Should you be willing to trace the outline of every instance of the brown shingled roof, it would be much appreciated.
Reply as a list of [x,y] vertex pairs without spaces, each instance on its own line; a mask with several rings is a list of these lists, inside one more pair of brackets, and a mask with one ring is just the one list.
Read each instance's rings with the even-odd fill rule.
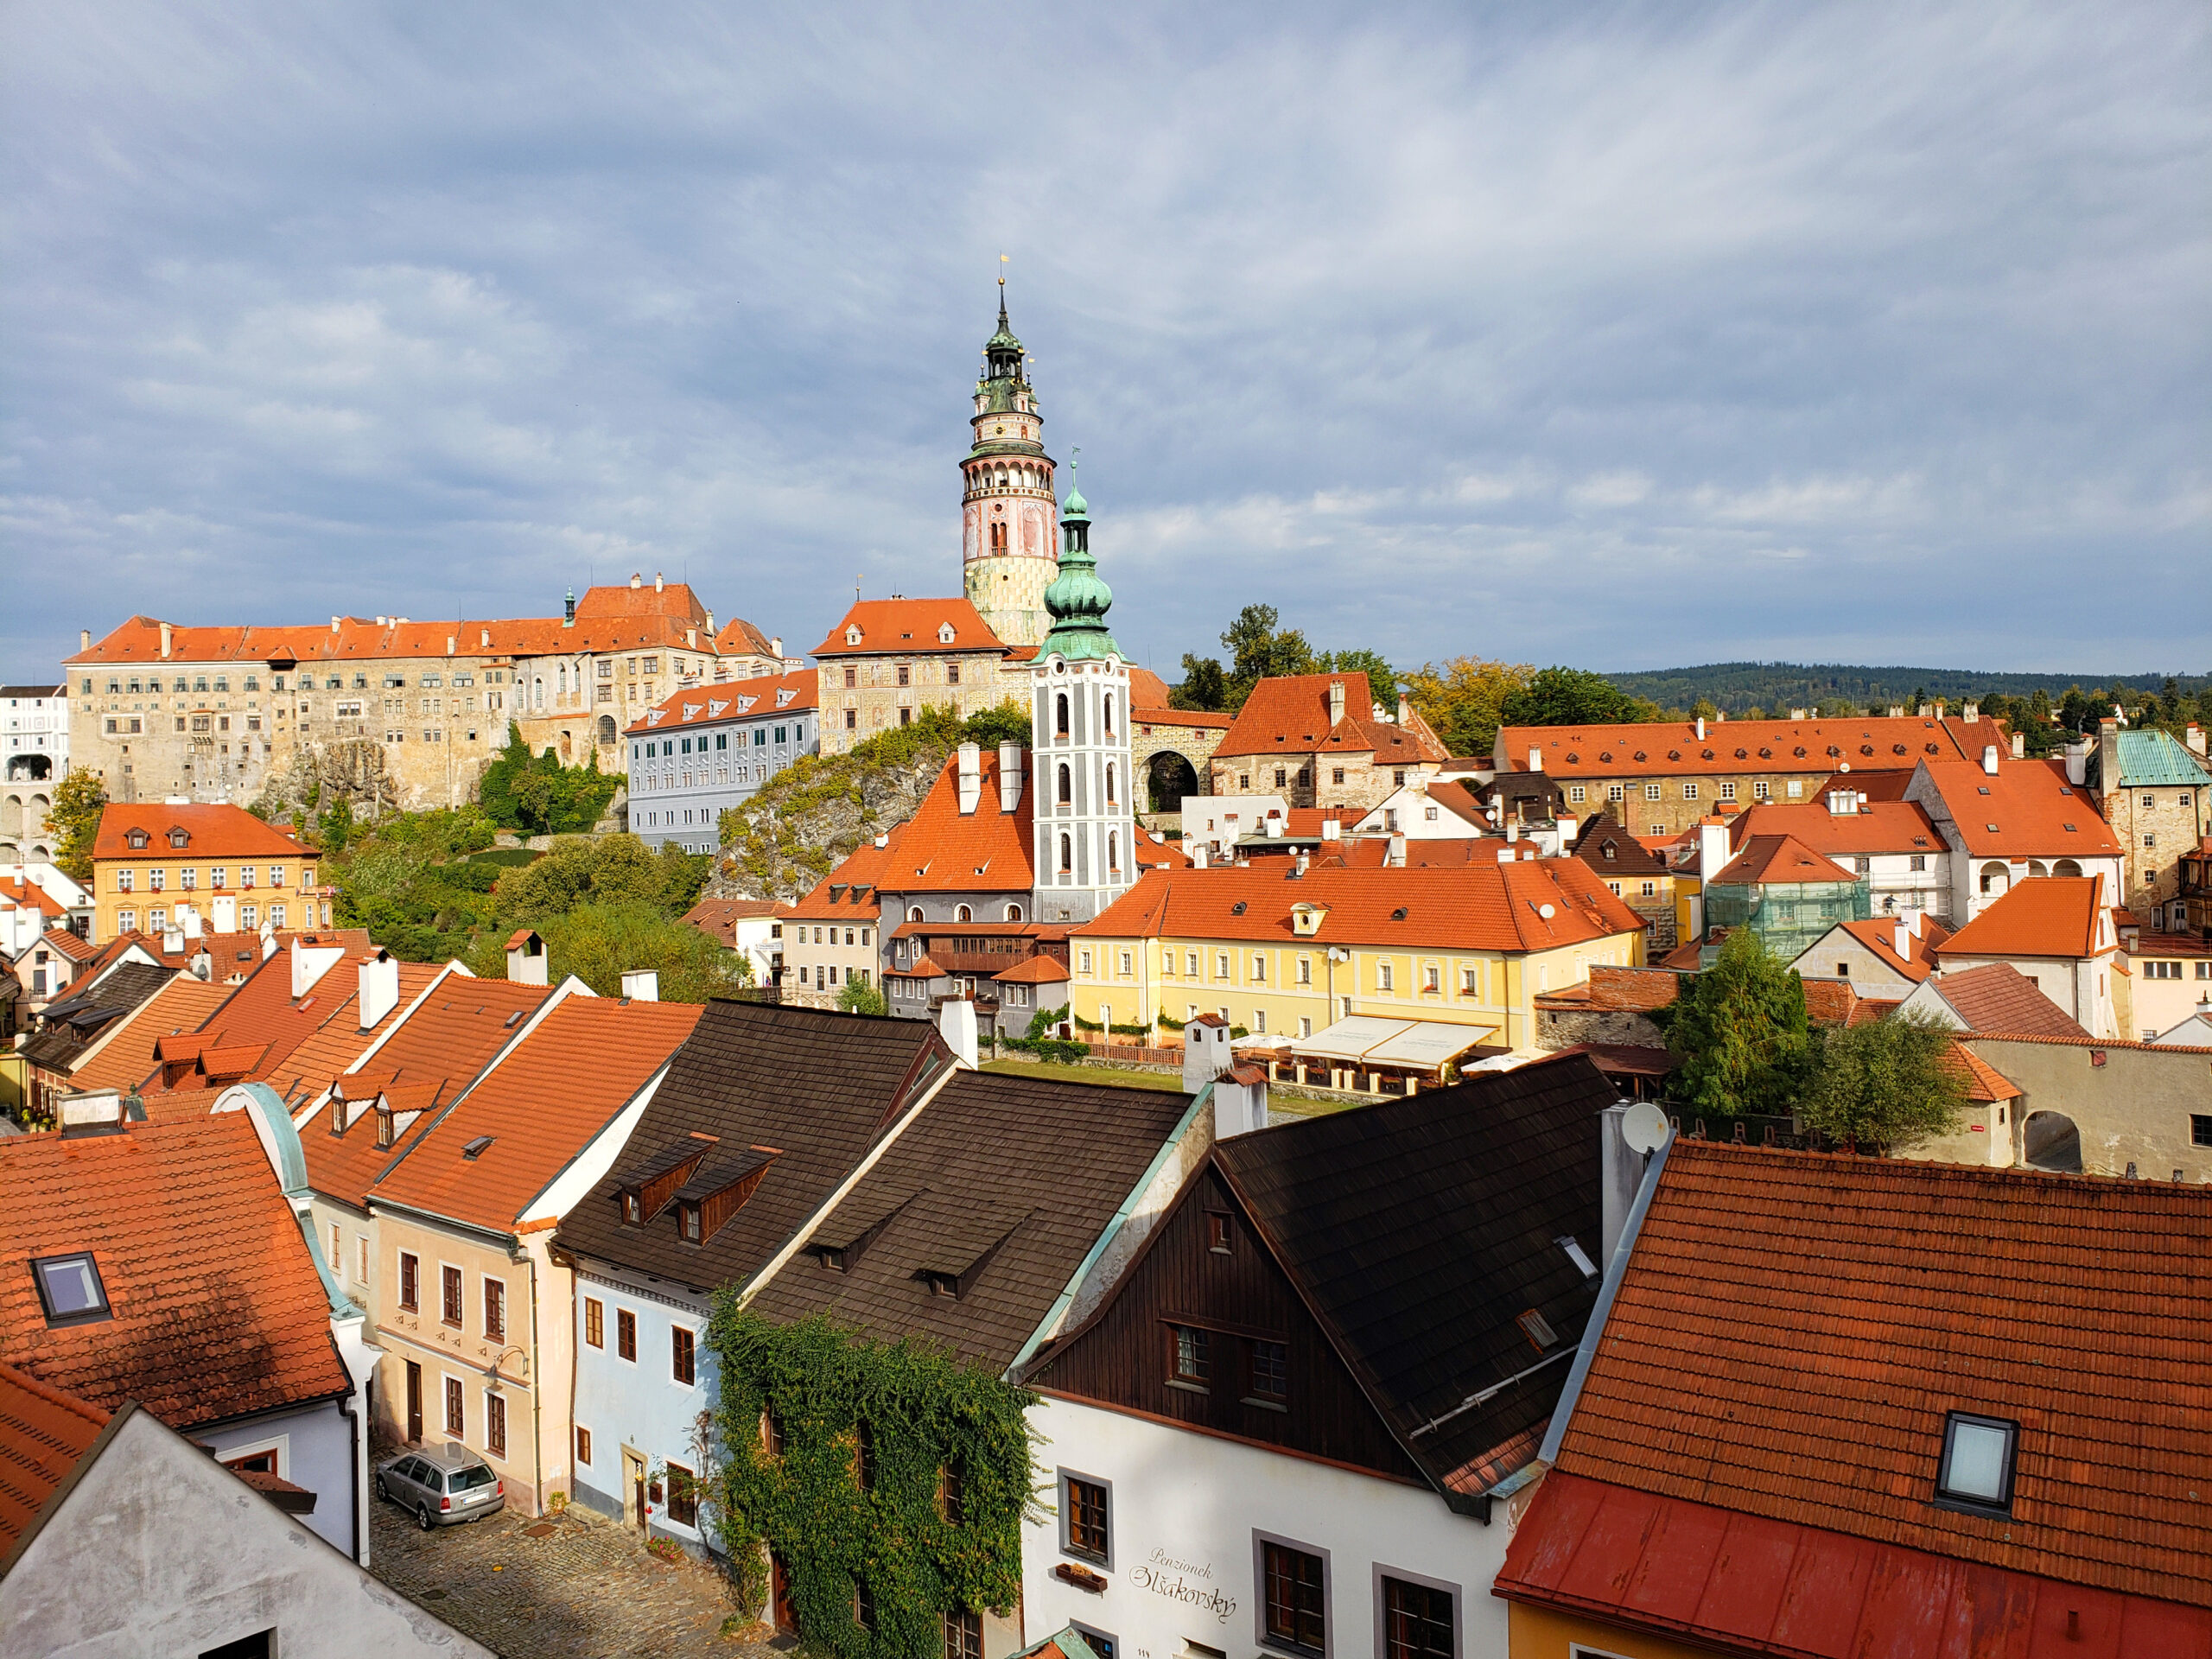
[[2088,1033],[2011,963],[2001,962],[1937,976],[1935,990],[1964,1021],[1969,1032],[2022,1033],[2087,1038]]

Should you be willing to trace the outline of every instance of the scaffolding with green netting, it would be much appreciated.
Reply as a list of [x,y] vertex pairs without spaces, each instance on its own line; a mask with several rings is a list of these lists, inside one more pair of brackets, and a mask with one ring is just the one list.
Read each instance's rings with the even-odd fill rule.
[[1833,880],[1710,885],[1706,891],[1705,919],[1709,931],[1749,926],[1783,963],[1792,961],[1840,923],[1871,919],[1871,883],[1866,878],[1840,878]]

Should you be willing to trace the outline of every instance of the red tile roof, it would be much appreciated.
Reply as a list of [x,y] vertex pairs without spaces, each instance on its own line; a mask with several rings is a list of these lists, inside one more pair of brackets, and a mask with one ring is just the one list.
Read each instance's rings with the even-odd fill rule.
[[[572,995],[546,1013],[527,1036],[436,1120],[372,1189],[370,1197],[500,1233],[514,1230],[551,1182],[608,1126],[689,1036],[703,1010],[699,1004],[632,1002]],[[492,1143],[473,1159],[463,1149],[482,1136]]]
[[791,918],[811,919],[833,918],[849,922],[874,924],[880,908],[882,878],[893,858],[900,829],[893,829],[880,847],[872,841],[858,847],[791,908]]
[[779,658],[775,639],[766,634],[754,625],[741,619],[734,619],[722,626],[715,638],[717,652],[730,656],[754,656],[773,658]]
[[48,929],[41,937],[41,943],[52,951],[64,957],[73,964],[82,965],[90,963],[98,954],[98,948],[65,928],[53,927]]
[[1961,1042],[1954,1041],[1950,1047],[1949,1062],[1955,1067],[1962,1069],[1966,1076],[1967,1100],[1979,1103],[1991,1103],[2018,1098],[2024,1092]]
[[[548,988],[455,974],[446,976],[418,1006],[403,995],[401,1020],[353,1063],[354,1070],[332,1079],[328,1085],[357,1103],[373,1101],[375,1090],[384,1087],[406,1097],[406,1107],[423,1109],[455,1099],[551,994]],[[343,1134],[332,1134],[337,1114],[327,1100],[298,1121],[310,1182],[317,1192],[360,1208],[378,1177],[404,1147],[378,1149],[373,1111],[352,1112]],[[426,1132],[433,1120],[426,1116],[416,1127],[415,1133]]]
[[[2212,1608],[2212,1508],[2190,1495],[2202,1485],[2202,1429],[2212,1397],[2212,1196],[2201,1188],[1832,1154],[1743,1149],[1678,1139],[1673,1146],[1560,1446],[1556,1472],[1964,1562]],[[1947,1411],[1981,1412],[2021,1424],[2014,1502],[2008,1520],[1938,1510],[1932,1499]],[[1726,1295],[1715,1299],[1713,1263],[1727,1263]]]
[[1500,728],[1495,747],[1510,770],[1525,772],[1530,750],[1541,750],[1545,772],[1577,779],[1651,775],[1690,776],[1754,772],[1828,772],[1847,760],[1854,767],[1910,768],[1919,757],[1955,760],[1980,753],[1974,733],[2008,744],[2001,724],[1882,716],[1825,720],[1710,722],[1701,741],[1692,721],[1568,727],[1513,727]]
[[[365,931],[346,930],[327,934],[292,936],[289,943],[259,963],[247,978],[200,1028],[196,1052],[204,1056],[221,1051],[232,1063],[240,1052],[258,1049],[262,1077],[273,1075],[295,1050],[346,1005],[358,988],[357,958],[369,950]],[[303,946],[313,950],[326,944],[339,944],[345,952],[300,998],[292,996],[292,957]],[[185,1090],[207,1086],[210,1080],[203,1063],[198,1072],[166,1083],[150,1081],[147,1090]],[[165,1046],[164,1055],[184,1052],[181,1046]]]
[[648,732],[711,726],[721,722],[812,711],[817,705],[819,672],[810,669],[789,673],[711,683],[674,692],[626,728],[627,736]]
[[1931,820],[1918,804],[1900,801],[1869,801],[1859,811],[1832,814],[1825,804],[1755,804],[1731,823],[1732,844],[1739,848],[1749,836],[1788,835],[1816,852],[1833,858],[1898,854],[1927,855],[1942,852],[1946,846]]
[[[348,1393],[352,1384],[332,1343],[329,1304],[308,1246],[246,1112],[135,1125],[126,1133],[94,1136],[27,1135],[0,1142],[0,1358],[109,1410],[130,1398],[179,1428]],[[29,1258],[91,1250],[114,1314],[111,1320],[48,1329],[35,1288]]]
[[1969,1032],[1996,1032],[2087,1038],[2090,1035],[2010,963],[2000,962],[1938,975],[1934,989],[1964,1021]]
[[[1942,925],[1923,916],[1918,936],[1904,930],[1905,950],[1901,956],[1896,944],[1903,925],[1892,918],[1856,920],[1835,925],[1889,969],[1916,983],[1926,979],[1934,969],[1942,948],[1953,936]],[[1818,941],[1805,955],[1818,948]]]
[[2115,950],[2118,944],[2101,937],[2109,928],[2109,918],[2103,914],[2103,877],[2053,877],[2029,878],[2018,883],[1958,931],[1942,947],[1941,957],[1963,960],[1977,957],[2081,959]]
[[190,1031],[202,1024],[236,988],[227,984],[203,982],[188,975],[178,974],[129,1015],[110,1027],[70,1070],[69,1087],[79,1091],[109,1088],[127,1090],[143,1083],[156,1070],[156,1044],[162,1038]]
[[[1071,931],[1078,936],[1250,939],[1284,944],[1393,945],[1411,949],[1543,950],[1643,931],[1643,922],[1577,861],[1557,859],[1434,869],[1347,870],[1312,867],[1301,880],[1287,880],[1280,862],[1148,874],[1096,919]],[[1325,910],[1314,933],[1300,936],[1293,928],[1293,906],[1304,904]]]
[[884,976],[931,980],[947,976],[947,971],[938,964],[926,954],[906,967],[896,967],[885,970]]
[[1849,982],[1805,978],[1802,983],[1808,1022],[1820,1027],[1841,1027],[1852,1024],[1859,1001]]
[[995,982],[1004,983],[1049,983],[1066,981],[1071,977],[1066,965],[1053,957],[1040,955],[1027,959],[995,976]]
[[1001,810],[999,753],[995,748],[981,753],[981,796],[973,813],[959,812],[957,755],[948,760],[933,785],[906,823],[893,833],[889,859],[883,867],[880,885],[895,893],[1022,890],[1034,887],[1031,848],[1032,806],[1038,785],[1036,778],[1027,779],[1020,799],[1012,814]]
[[2005,760],[1994,775],[1971,761],[1929,761],[1923,768],[1970,854],[1977,857],[2037,858],[2117,856],[2122,849],[2086,789],[2068,785],[2063,761]]
[[1169,688],[1164,680],[1150,670],[1130,664],[1127,670],[1129,684],[1128,702],[1132,712],[1143,709],[1166,709],[1169,701]]
[[606,619],[671,618],[703,629],[709,613],[686,582],[666,583],[658,579],[651,586],[645,583],[639,572],[626,584],[592,585],[577,602],[575,615],[579,624]]
[[353,1065],[378,1039],[397,1025],[415,1001],[433,986],[442,970],[439,963],[397,963],[398,995],[395,1005],[371,1031],[359,1028],[359,960],[348,960],[331,972],[347,974],[353,988],[315,1032],[251,1080],[269,1084],[288,1103],[296,1108],[321,1094],[339,1074]]
[[1712,878],[1713,885],[1738,886],[1842,881],[1854,880],[1851,871],[1788,835],[1758,835],[1746,838],[1741,851]]
[[0,877],[0,903],[11,903],[21,907],[35,910],[46,918],[58,919],[67,915],[67,908],[35,882],[22,876]]
[[1135,702],[1133,690],[1133,707],[1129,716],[1141,730],[1152,726],[1173,727],[1226,731],[1233,723],[1233,717],[1224,713],[1178,709],[1162,705],[1152,706]]
[[[1347,754],[1373,753],[1376,766],[1443,761],[1450,753],[1417,713],[1409,713],[1409,723],[1402,726],[1374,718],[1373,686],[1363,674],[1310,675],[1264,678],[1255,687],[1215,752],[1217,758],[1258,754]],[[1334,684],[1344,687],[1344,717],[1332,727],[1330,721],[1330,690]]]
[[[920,655],[951,651],[1002,651],[1006,648],[965,597],[954,599],[887,600],[856,602],[810,655],[825,658],[855,655]],[[857,641],[849,639],[853,629],[860,630]]]
[[766,918],[779,920],[795,913],[792,905],[779,901],[748,899],[706,899],[699,902],[681,918],[685,925],[698,928],[727,944],[734,944],[736,925],[741,921]]
[[1683,976],[1677,971],[1656,967],[1631,967],[1592,963],[1585,983],[1561,992],[1543,994],[1537,998],[1538,1007],[1550,1007],[1572,999],[1574,1006],[1590,1012],[1649,1012],[1674,1004],[1679,998]]
[[4,1567],[16,1544],[98,1438],[111,1414],[10,1364],[0,1363],[0,1567]]
[[[127,860],[152,863],[207,860],[315,858],[317,852],[238,807],[219,804],[168,804],[155,803],[111,804],[103,810],[92,855],[95,860]],[[125,838],[133,829],[143,830],[150,839],[144,849],[130,848]],[[168,838],[172,829],[182,829],[191,838],[186,848],[173,848]]]
[[[1496,837],[1448,837],[1428,839],[1408,838],[1404,849],[1404,868],[1454,868],[1476,863],[1496,863],[1509,844]],[[1389,842],[1389,837],[1370,836],[1324,842],[1313,851],[1313,865],[1356,869],[1377,869],[1388,867]],[[1527,845],[1525,850],[1533,857],[1535,847]]]

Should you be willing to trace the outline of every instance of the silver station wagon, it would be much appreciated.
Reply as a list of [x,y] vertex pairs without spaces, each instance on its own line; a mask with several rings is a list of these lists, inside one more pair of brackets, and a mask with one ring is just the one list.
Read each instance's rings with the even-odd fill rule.
[[422,1529],[480,1520],[504,1510],[504,1484],[491,1468],[474,1452],[457,1443],[448,1443],[405,1452],[379,1465],[375,1478],[378,1494],[413,1514]]

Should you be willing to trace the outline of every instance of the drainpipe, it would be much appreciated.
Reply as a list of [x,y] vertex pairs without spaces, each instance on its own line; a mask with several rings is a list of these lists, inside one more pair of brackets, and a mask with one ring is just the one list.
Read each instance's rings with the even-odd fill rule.
[[541,1516],[545,1512],[546,1500],[543,1476],[542,1412],[544,1382],[539,1342],[538,1316],[539,1297],[537,1268],[535,1254],[525,1247],[531,1274],[531,1311],[533,1467],[537,1510]]
[[350,1393],[339,1408],[349,1424],[349,1484],[351,1488],[353,1522],[355,1532],[354,1559],[365,1569],[370,1564],[370,1535],[361,1478],[362,1458],[362,1427],[355,1408],[355,1395]]

